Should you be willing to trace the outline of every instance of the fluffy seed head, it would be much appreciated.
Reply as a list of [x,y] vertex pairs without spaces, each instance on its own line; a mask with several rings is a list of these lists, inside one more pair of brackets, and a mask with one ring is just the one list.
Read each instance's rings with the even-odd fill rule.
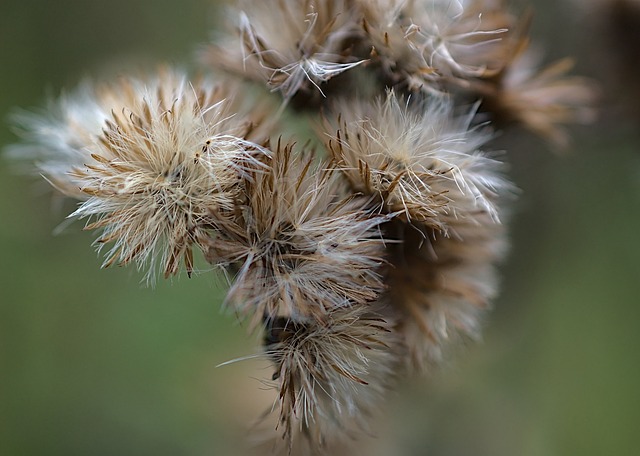
[[503,259],[506,252],[506,232],[504,227],[486,214],[481,214],[472,222],[460,220],[452,227],[448,236],[429,230],[422,230],[397,220],[387,226],[387,236],[403,241],[392,245],[385,280],[388,290],[382,299],[393,310],[397,323],[396,329],[406,348],[406,364],[410,370],[423,370],[431,367],[441,361],[444,353],[449,352],[461,339],[478,337],[482,318],[490,308],[492,299],[496,296],[498,284],[497,264]]
[[456,117],[449,101],[439,98],[411,105],[390,92],[384,100],[337,105],[334,110],[340,114],[333,121],[327,122],[326,130],[337,124],[337,132],[328,136],[328,145],[335,159],[355,190],[379,197],[381,210],[392,213],[401,212],[408,221],[422,224],[444,232],[459,218],[473,220],[478,213],[487,213],[496,218],[498,214],[493,201],[497,193],[509,187],[499,174],[500,164],[478,150],[490,136],[485,130],[470,127],[474,111],[463,117]]
[[503,5],[493,7],[488,0],[437,0],[432,2],[415,2],[411,25],[407,30],[407,37],[413,47],[420,51],[428,65],[436,70],[440,76],[465,78],[490,74],[500,69],[504,63],[505,39],[512,26],[513,19],[507,12]]
[[445,90],[444,83],[450,79],[463,79],[496,73],[505,64],[507,48],[507,38],[514,22],[501,1],[483,0],[441,0],[426,2],[407,0],[358,0],[363,16],[363,26],[368,44],[372,51],[372,60],[381,64],[383,79],[392,86],[398,85],[409,90],[435,93]]
[[565,124],[578,123],[587,124],[595,119],[595,103],[597,92],[593,83],[584,78],[566,75],[573,65],[572,59],[562,59],[544,68],[539,68],[537,56],[529,50],[529,42],[527,38],[521,38],[513,47],[509,62],[502,71],[493,78],[475,81],[469,86],[480,95],[487,110],[493,113],[499,122],[518,124],[561,147],[566,147],[570,139],[563,127]]
[[280,318],[269,321],[267,327],[266,352],[276,367],[271,381],[266,383],[277,391],[277,396],[273,409],[278,415],[277,429],[291,448],[296,440],[305,438],[310,447],[316,450],[329,448],[332,443],[343,441],[366,429],[366,418],[378,408],[383,394],[392,383],[396,370],[397,359],[393,352],[396,342],[391,323],[377,316],[370,306],[356,306],[331,310],[324,324],[314,320],[296,321]]
[[89,87],[76,99],[66,98],[60,106],[58,118],[33,121],[32,144],[23,147],[41,157],[40,170],[62,191],[83,201],[71,217],[95,219],[86,229],[102,229],[102,235],[96,242],[99,249],[111,242],[104,265],[135,263],[148,269],[147,280],[153,280],[158,265],[167,276],[177,273],[181,259],[190,273],[193,265],[192,246],[203,244],[213,214],[225,213],[233,207],[239,178],[251,168],[262,164],[255,157],[264,153],[263,149],[245,138],[254,125],[242,115],[237,116],[225,88],[208,83],[192,84],[179,72],[164,70],[155,78],[146,81],[123,79],[118,84]]
[[408,38],[410,32],[413,2],[402,0],[358,0],[358,5],[362,15],[362,23],[364,47],[371,50],[371,61],[379,66],[380,78],[388,85],[394,87],[399,86],[408,88],[412,90],[439,91],[436,71],[425,59],[421,51],[411,44]]
[[335,76],[363,62],[348,56],[347,49],[356,29],[356,21],[348,0],[267,0],[258,2],[248,1],[240,2],[238,29],[241,41],[240,45],[225,43],[213,46],[203,54],[203,59],[206,63],[220,65],[236,73],[244,73],[247,77],[265,83],[274,90],[279,90],[285,98],[290,98],[300,90],[320,89],[320,85]]
[[377,228],[386,217],[373,215],[367,209],[368,198],[345,197],[346,192],[338,174],[324,165],[313,166],[311,158],[294,157],[291,145],[278,145],[265,171],[256,173],[246,182],[245,203],[237,208],[237,219],[220,230],[220,235],[210,242],[207,258],[212,263],[235,267],[238,273],[227,297],[243,315],[250,315],[254,324],[262,321],[264,315],[273,318],[280,316],[291,318],[314,317],[322,322],[326,312],[334,308],[366,303],[376,298],[383,287],[377,272],[383,261],[384,245]]

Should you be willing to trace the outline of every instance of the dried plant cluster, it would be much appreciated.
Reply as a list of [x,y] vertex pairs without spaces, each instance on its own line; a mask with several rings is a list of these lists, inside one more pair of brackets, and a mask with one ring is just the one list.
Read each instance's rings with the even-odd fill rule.
[[[23,116],[25,141],[13,148],[12,155],[33,159],[44,176],[61,192],[81,202],[71,218],[88,219],[86,229],[99,230],[96,248],[107,250],[103,266],[137,264],[148,280],[194,270],[194,252],[225,271],[231,282],[226,305],[264,336],[263,355],[274,364],[273,376],[266,382],[276,391],[272,413],[276,418],[275,430],[291,453],[305,443],[307,450],[320,452],[368,429],[367,420],[397,380],[434,366],[454,341],[478,336],[480,319],[497,291],[496,266],[505,255],[504,205],[512,191],[498,154],[487,151],[493,125],[518,124],[559,144],[567,142],[563,124],[589,120],[592,90],[584,79],[564,76],[570,67],[566,60],[539,70],[528,52],[527,20],[518,17],[500,0],[242,0],[229,12],[235,26],[199,52],[207,76],[192,78],[180,70],[163,68],[150,77],[83,86],[60,100],[47,115]],[[312,121],[316,137],[304,145],[288,127],[285,114],[298,111]],[[280,94],[279,106],[268,92]]]

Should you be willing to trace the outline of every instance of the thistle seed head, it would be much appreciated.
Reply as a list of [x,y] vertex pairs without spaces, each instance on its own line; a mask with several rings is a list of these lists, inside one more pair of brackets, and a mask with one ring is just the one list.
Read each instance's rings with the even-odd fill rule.
[[407,31],[406,35],[412,47],[420,51],[427,64],[441,76],[447,78],[457,77],[463,79],[491,74],[501,69],[505,62],[507,37],[512,30],[515,21],[501,2],[497,6],[486,0],[437,0],[432,2],[415,2],[412,22]]
[[498,193],[509,190],[509,184],[499,175],[500,163],[478,149],[491,137],[486,129],[470,126],[475,110],[464,116],[455,116],[452,102],[441,98],[428,99],[424,102],[411,103],[399,98],[391,90],[383,100],[335,105],[335,112],[340,113],[326,123],[325,130],[335,129],[327,137],[328,146],[338,166],[346,175],[354,190],[379,197],[379,210],[389,213],[401,213],[406,221],[427,226],[445,233],[460,219],[473,220],[480,214],[486,213],[497,220],[498,212],[494,202]]
[[111,243],[104,265],[136,263],[138,267],[147,269],[146,279],[152,282],[159,267],[166,277],[177,273],[182,260],[189,274],[194,265],[192,247],[202,245],[216,216],[232,210],[238,193],[238,183],[242,177],[264,162],[258,159],[267,152],[248,138],[253,126],[250,115],[234,113],[233,92],[205,81],[191,84],[183,73],[165,69],[156,77],[149,80],[123,79],[117,84],[92,87],[86,86],[77,98],[63,98],[56,118],[35,120],[29,124],[32,143],[21,148],[41,157],[40,170],[65,194],[83,200],[71,217],[93,219],[85,229],[101,229],[102,233],[96,242],[99,250]]
[[333,309],[322,324],[315,320],[296,321],[284,318],[269,319],[267,323],[266,353],[273,361],[275,369],[272,379],[266,383],[278,393],[272,410],[277,414],[277,431],[282,435],[289,449],[302,438],[314,452],[324,450],[337,442],[343,442],[367,429],[366,418],[376,411],[386,390],[394,381],[398,360],[394,353],[397,340],[392,331],[392,323],[377,315],[372,306],[355,305],[350,307]]
[[299,91],[321,90],[321,85],[333,77],[360,64],[362,60],[349,56],[348,49],[357,32],[355,15],[347,0],[269,0],[257,2],[247,0],[239,2],[237,9],[239,44],[224,42],[212,46],[202,54],[205,63],[217,65],[267,85],[274,90],[280,91],[285,98],[290,98]]
[[325,164],[313,166],[313,158],[293,156],[292,145],[278,145],[273,152],[273,157],[265,162],[267,168],[251,175],[245,185],[244,203],[238,206],[235,220],[225,226],[209,245],[207,257],[211,263],[235,267],[237,273],[227,298],[240,313],[251,317],[252,328],[264,318],[275,318],[279,316],[296,319],[313,318],[323,322],[327,313],[333,309],[370,302],[377,298],[383,287],[378,271],[383,262],[384,246],[378,227],[387,218],[370,213],[367,199],[347,195],[347,189],[336,172]]
[[439,0],[431,2],[423,2],[408,0],[358,0],[363,13],[363,27],[369,47],[372,51],[372,61],[380,64],[383,80],[394,86],[430,93],[446,91],[445,83],[451,79],[466,79],[495,73],[505,64],[508,48],[506,43],[515,22],[501,1],[481,0]]

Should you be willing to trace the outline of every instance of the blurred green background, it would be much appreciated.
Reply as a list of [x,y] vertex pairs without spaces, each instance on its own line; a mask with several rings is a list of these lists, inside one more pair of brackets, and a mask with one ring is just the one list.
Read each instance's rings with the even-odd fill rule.
[[[378,439],[363,445],[362,455],[461,456],[637,455],[640,414],[640,239],[640,142],[638,120],[625,115],[611,87],[620,89],[607,56],[611,53],[592,12],[579,13],[574,2],[533,1],[536,12],[533,33],[549,59],[571,54],[579,57],[578,72],[603,80],[603,113],[597,126],[574,129],[574,149],[558,156],[544,144],[520,132],[504,133],[495,146],[509,150],[511,176],[523,192],[512,210],[512,253],[503,267],[503,293],[486,320],[483,343],[466,347],[444,370],[409,384],[390,400],[377,427]],[[100,260],[90,245],[93,236],[76,223],[56,236],[52,233],[74,206],[56,200],[42,181],[17,175],[5,159],[0,165],[0,456],[55,455],[190,455],[243,455],[249,421],[257,415],[255,404],[265,401],[257,378],[269,375],[259,363],[248,362],[215,369],[217,363],[255,352],[256,340],[220,309],[225,286],[207,270],[191,279],[180,278],[151,289],[140,286],[141,275],[132,269],[99,270]],[[15,107],[36,108],[86,76],[104,77],[164,61],[189,66],[195,47],[209,38],[212,25],[223,22],[211,0],[115,0],[104,2],[82,0],[2,0],[0,7],[0,145],[16,142],[6,118]]]

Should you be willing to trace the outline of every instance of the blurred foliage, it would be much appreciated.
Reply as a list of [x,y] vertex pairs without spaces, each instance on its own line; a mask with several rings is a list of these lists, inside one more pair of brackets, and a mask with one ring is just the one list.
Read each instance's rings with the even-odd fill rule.
[[[512,209],[512,253],[503,268],[504,292],[486,322],[485,342],[467,347],[446,368],[428,378],[409,382],[400,394],[391,398],[377,427],[380,438],[363,446],[362,454],[412,456],[431,455],[514,456],[637,454],[636,430],[640,417],[640,364],[638,360],[640,297],[640,157],[636,123],[606,116],[596,127],[575,129],[575,150],[560,156],[520,132],[504,133],[495,147],[507,149],[512,176],[522,191]],[[223,281],[203,266],[202,274],[149,288],[140,286],[141,275],[131,269],[99,270],[100,260],[90,246],[92,233],[82,233],[79,222],[52,234],[73,206],[53,198],[43,182],[17,175],[5,159],[0,165],[0,428],[0,455],[241,455],[250,419],[257,415],[262,385],[251,377],[269,376],[253,361],[215,369],[217,363],[256,352],[257,341],[220,308],[224,292]],[[105,2],[74,0],[4,0],[0,5],[0,113],[4,122],[12,108],[41,106],[48,92],[54,96],[87,75],[103,78],[166,60],[188,66],[196,46],[209,38],[212,25],[222,22],[214,1],[116,0]],[[535,34],[554,58],[571,52],[583,60],[579,71],[599,77],[602,70],[592,59],[597,30],[583,43],[576,36],[585,27],[571,5],[538,0]],[[6,123],[0,129],[0,144],[16,140]]]

